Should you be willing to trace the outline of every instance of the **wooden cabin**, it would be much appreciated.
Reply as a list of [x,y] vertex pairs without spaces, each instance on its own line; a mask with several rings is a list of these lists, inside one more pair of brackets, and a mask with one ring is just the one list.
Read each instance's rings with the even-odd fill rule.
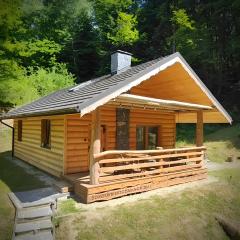
[[[14,156],[27,162],[55,176],[63,178],[74,183],[74,191],[86,203],[114,198],[130,194],[142,192],[158,188],[206,178],[207,172],[203,162],[205,148],[203,144],[203,123],[231,123],[232,119],[199,78],[179,53],[131,67],[131,54],[117,50],[111,57],[111,74],[88,81],[53,93],[29,104],[17,108],[1,116],[1,120],[14,118],[14,144],[13,148]],[[175,148],[176,136],[176,123],[196,123],[196,147],[182,148]]]

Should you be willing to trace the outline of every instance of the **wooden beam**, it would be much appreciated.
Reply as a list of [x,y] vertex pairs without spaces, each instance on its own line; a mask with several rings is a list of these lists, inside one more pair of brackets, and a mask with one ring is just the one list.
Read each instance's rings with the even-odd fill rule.
[[96,110],[92,112],[91,132],[91,139],[90,154],[89,152],[90,158],[90,184],[96,185],[94,184],[99,184],[99,169],[100,171],[99,162],[97,161],[95,161],[94,154],[99,154],[101,149],[100,136],[101,136],[100,121],[100,111],[98,107]]
[[118,154],[157,154],[175,152],[182,152],[196,150],[197,152],[197,150],[201,151],[202,150],[206,150],[206,148],[204,147],[190,147],[188,148],[174,148],[170,149],[156,150],[111,150],[105,151],[95,155],[94,157],[97,158],[105,157],[109,155]]
[[199,147],[203,146],[203,111],[199,110],[201,111],[197,111],[197,116],[196,131],[196,146]]

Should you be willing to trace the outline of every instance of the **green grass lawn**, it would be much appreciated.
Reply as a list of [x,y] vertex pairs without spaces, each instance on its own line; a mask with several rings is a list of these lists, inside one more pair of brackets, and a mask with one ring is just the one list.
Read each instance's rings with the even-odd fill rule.
[[[230,221],[240,221],[240,169],[227,169],[210,173],[219,178],[220,182],[211,184],[207,186],[178,193],[173,193],[165,197],[153,197],[148,200],[144,200],[133,203],[124,204],[117,207],[112,207],[88,211],[77,208],[74,200],[70,199],[60,204],[58,214],[55,221],[59,226],[56,233],[57,239],[129,239],[228,239],[223,231],[216,221],[215,216],[219,214]],[[10,133],[6,133],[6,138],[0,137],[0,240],[10,239],[11,237],[14,214],[14,208],[9,199],[7,194],[12,191],[23,191],[41,187],[45,185],[36,177],[27,173],[22,167],[16,165],[9,159],[11,155],[10,152],[3,152],[10,149],[11,145],[11,138]],[[240,125],[236,125],[219,129],[213,133],[206,135],[205,140],[205,144],[208,149],[208,156],[212,161],[223,162],[231,155],[236,159],[240,156]],[[190,141],[178,141],[178,146],[191,145]]]
[[[58,227],[56,232],[57,239],[105,239],[103,240],[112,239],[142,239],[205,239],[229,239],[216,220],[215,217],[219,215],[231,223],[240,222],[240,168],[234,169],[226,169],[208,173],[220,179],[218,182],[178,193],[172,193],[164,197],[156,196],[147,200],[143,200],[132,203],[126,203],[119,206],[83,211],[75,206],[75,202],[71,199],[61,203],[56,220]],[[205,144],[208,149],[208,157],[213,161],[222,163],[230,156],[237,158],[240,154],[240,124],[235,126],[223,127],[209,134],[205,138]],[[192,145],[190,141],[178,141],[178,146]]]
[[11,150],[12,138],[12,130],[9,129],[5,127],[1,127],[3,128],[0,128],[0,153],[3,152]]
[[206,136],[205,141],[205,145],[207,148],[207,154],[209,159],[213,161],[219,162],[223,162],[227,160],[228,157],[232,157],[234,159],[240,158],[240,124],[236,125],[235,125],[224,128],[217,131]]
[[[209,173],[212,175],[218,177],[221,181],[178,193],[172,193],[163,197],[159,196],[152,197],[147,200],[140,200],[134,203],[127,203],[113,207],[108,207],[80,212],[73,209],[71,201],[71,211],[77,212],[69,216],[61,217],[61,211],[58,216],[57,239],[72,239],[72,238],[89,240],[102,239],[106,240],[115,239],[141,240],[156,239],[228,239],[225,233],[219,225],[215,218],[217,216],[221,216],[231,223],[240,222],[240,178],[239,169],[226,169]],[[62,203],[62,209],[66,209],[64,205],[69,205],[68,201]]]
[[46,186],[36,177],[25,172],[23,168],[18,166],[10,159],[11,153],[9,152],[0,153],[0,240],[11,239],[13,222],[14,218],[15,211],[14,207],[8,197],[8,192],[24,191],[33,189]]

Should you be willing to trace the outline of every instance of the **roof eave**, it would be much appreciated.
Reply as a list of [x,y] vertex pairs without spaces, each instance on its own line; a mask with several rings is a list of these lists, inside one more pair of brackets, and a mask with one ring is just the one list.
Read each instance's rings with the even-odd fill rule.
[[134,80],[131,78],[113,87],[116,89],[115,91],[111,88],[95,97],[94,99],[91,99],[79,105],[80,112],[81,116],[82,116],[94,110],[98,107],[117,97],[121,94],[128,91],[128,90],[155,75],[169,67],[173,65],[174,63],[179,62],[183,67],[189,74],[195,82],[200,88],[207,96],[218,110],[226,119],[231,125],[232,121],[232,118],[218,101],[209,90],[197,75],[195,72],[185,60],[179,52],[177,52],[159,61],[157,67],[155,63],[155,65],[151,66],[147,73],[140,75],[142,76],[136,76]]

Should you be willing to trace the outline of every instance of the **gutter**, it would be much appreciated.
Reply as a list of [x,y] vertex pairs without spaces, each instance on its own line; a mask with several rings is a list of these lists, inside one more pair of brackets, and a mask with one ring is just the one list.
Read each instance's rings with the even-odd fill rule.
[[12,157],[14,157],[14,127],[11,126],[2,121],[2,119],[0,119],[0,123],[1,123],[6,126],[12,129]]

